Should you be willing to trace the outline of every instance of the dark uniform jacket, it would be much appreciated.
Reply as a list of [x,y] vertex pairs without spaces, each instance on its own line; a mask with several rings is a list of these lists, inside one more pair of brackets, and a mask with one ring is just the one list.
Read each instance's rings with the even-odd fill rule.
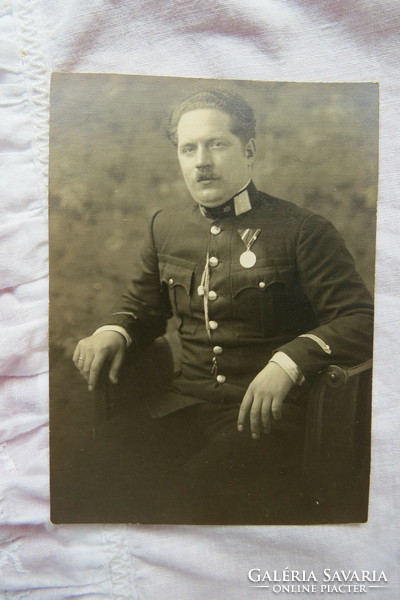
[[[106,318],[105,323],[124,327],[140,349],[165,331],[167,319],[173,314],[177,317],[182,349],[181,371],[174,381],[172,390],[153,402],[150,412],[157,416],[200,401],[219,403],[240,403],[249,384],[277,350],[285,352],[296,364],[307,381],[328,364],[352,365],[371,357],[373,314],[371,298],[355,269],[354,262],[335,228],[324,218],[294,204],[259,192],[251,182],[248,189],[252,209],[238,216],[219,210],[219,217],[204,216],[197,204],[188,202],[177,210],[160,210],[153,217],[148,235],[128,290],[115,312]],[[248,269],[240,264],[240,256],[246,249],[238,230],[262,229],[251,248],[256,256],[256,264]],[[204,297],[198,294],[207,255],[209,259],[209,284],[208,319],[212,327],[210,340],[205,327]]]

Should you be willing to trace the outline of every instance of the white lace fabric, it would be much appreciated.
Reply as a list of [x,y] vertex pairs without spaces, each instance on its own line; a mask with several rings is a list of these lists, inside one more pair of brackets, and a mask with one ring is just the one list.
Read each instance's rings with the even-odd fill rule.
[[[248,598],[263,591],[250,589],[247,574],[251,568],[321,570],[328,568],[385,570],[391,591],[370,590],[367,599],[399,597],[396,555],[399,522],[395,509],[399,458],[398,433],[398,283],[398,210],[396,202],[399,186],[399,13],[397,0],[355,0],[349,3],[324,0],[217,0],[206,5],[192,0],[145,0],[112,2],[67,0],[19,0],[0,2],[0,312],[0,597],[6,600],[112,599],[203,599]],[[370,519],[366,525],[300,527],[160,527],[96,525],[52,526],[49,521],[48,458],[47,322],[47,182],[48,94],[51,71],[104,72],[295,81],[381,81],[381,147],[377,282],[377,314],[374,387],[373,452]]]

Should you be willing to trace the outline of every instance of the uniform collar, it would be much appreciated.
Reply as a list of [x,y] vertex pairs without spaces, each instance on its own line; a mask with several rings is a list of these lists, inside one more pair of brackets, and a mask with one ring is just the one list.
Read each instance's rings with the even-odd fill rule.
[[256,205],[257,197],[257,191],[251,179],[246,186],[240,190],[235,195],[222,205],[212,208],[207,208],[200,205],[200,211],[204,217],[212,219],[220,219],[234,216],[238,216],[251,210]]

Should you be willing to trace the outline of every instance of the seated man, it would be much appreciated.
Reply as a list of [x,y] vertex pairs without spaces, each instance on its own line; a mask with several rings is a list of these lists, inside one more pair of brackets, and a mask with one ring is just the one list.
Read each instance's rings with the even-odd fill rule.
[[[163,431],[178,443],[170,458],[178,475],[157,490],[160,495],[159,509],[154,509],[154,522],[224,523],[269,522],[270,508],[282,485],[280,477],[285,470],[298,467],[304,427],[304,391],[312,377],[331,363],[350,365],[370,358],[373,322],[372,301],[354,266],[354,262],[334,227],[321,216],[257,190],[251,178],[255,152],[255,120],[251,107],[239,96],[218,90],[206,90],[190,95],[177,105],[170,116],[169,136],[176,149],[184,179],[193,201],[172,210],[160,210],[154,215],[128,290],[115,310],[92,336],[79,342],[74,354],[74,363],[93,390],[105,361],[110,361],[109,379],[115,383],[128,345],[141,349],[165,332],[167,320],[173,315],[177,318],[182,350],[181,369],[167,392],[148,399],[148,413],[140,416],[157,434],[145,438],[161,441]],[[131,423],[125,415],[123,422],[128,442]],[[115,440],[125,438],[116,432]]]

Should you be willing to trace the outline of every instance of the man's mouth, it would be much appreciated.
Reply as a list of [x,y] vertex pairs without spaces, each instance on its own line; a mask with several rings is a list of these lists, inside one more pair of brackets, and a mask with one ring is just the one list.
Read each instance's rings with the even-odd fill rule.
[[210,176],[203,175],[196,178],[196,182],[206,182],[213,181],[218,179],[217,177],[211,176]]

